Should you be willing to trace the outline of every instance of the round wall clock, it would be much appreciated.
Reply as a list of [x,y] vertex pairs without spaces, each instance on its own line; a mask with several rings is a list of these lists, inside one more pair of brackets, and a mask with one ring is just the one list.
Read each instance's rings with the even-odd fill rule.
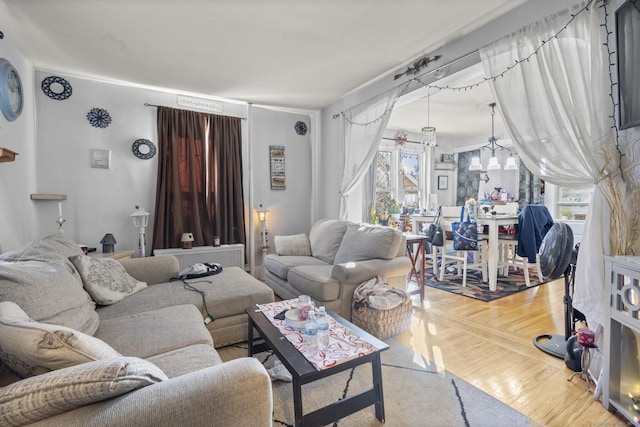
[[138,139],[133,143],[132,147],[132,151],[134,155],[140,159],[146,160],[152,158],[156,153],[156,148],[154,144],[150,141],[146,139]]
[[302,121],[297,121],[295,125],[295,130],[298,135],[305,135],[307,132],[307,124]]
[[0,108],[5,118],[9,121],[14,121],[21,114],[23,107],[23,90],[21,80],[18,72],[7,59],[0,58]]
[[49,97],[55,100],[64,100],[70,97],[72,93],[72,88],[68,81],[63,78],[56,76],[49,76],[42,80],[41,87],[44,93]]

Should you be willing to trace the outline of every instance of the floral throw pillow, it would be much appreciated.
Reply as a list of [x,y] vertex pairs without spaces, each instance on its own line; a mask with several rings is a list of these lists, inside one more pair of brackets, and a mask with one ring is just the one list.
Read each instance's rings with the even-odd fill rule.
[[117,302],[147,287],[146,283],[137,280],[127,273],[127,271],[121,263],[111,258],[93,258],[83,255],[73,256],[70,259],[80,274],[86,291],[90,294],[96,303],[100,305],[109,305]]

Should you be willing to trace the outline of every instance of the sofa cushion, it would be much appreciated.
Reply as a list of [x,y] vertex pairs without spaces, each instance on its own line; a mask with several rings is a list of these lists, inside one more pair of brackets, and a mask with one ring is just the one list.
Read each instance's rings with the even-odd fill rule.
[[335,256],[339,248],[344,235],[350,222],[343,220],[320,220],[314,224],[309,235],[311,249],[313,257],[317,258],[329,264],[333,264]]
[[182,375],[193,372],[223,363],[217,351],[211,345],[205,344],[198,344],[188,346],[147,358],[147,360],[161,369],[169,378],[173,378]]
[[310,266],[298,266],[291,269],[288,275],[288,283],[303,294],[310,295],[313,299],[321,301],[332,301],[337,299],[340,294],[340,286],[339,282],[331,277],[333,266],[329,265],[317,266],[314,265]]
[[101,321],[95,336],[109,343],[118,351],[125,355],[146,358],[195,344],[206,344],[212,347],[213,341],[210,334],[204,324],[202,313],[193,305],[176,305],[154,310],[134,312],[128,315]]
[[[225,267],[221,273],[215,275],[188,281],[192,286],[204,292],[208,311],[218,319],[242,314],[246,319],[244,309],[257,303],[273,302],[273,291],[268,286],[249,274],[239,267]],[[199,293],[187,289],[181,281],[173,281],[149,286],[140,292],[132,295],[116,304],[98,307],[97,311],[102,321],[116,317],[124,316],[130,313],[141,312],[181,304],[188,304],[196,306],[199,310],[204,311],[202,297]]]
[[395,258],[402,242],[402,233],[398,230],[388,227],[372,226],[361,224],[351,224],[345,233],[335,257],[335,264],[373,259],[390,259]]
[[35,322],[15,303],[8,301],[0,302],[0,358],[13,370],[22,377],[38,375],[55,370],[91,361],[121,356],[114,349],[101,340],[65,327]]
[[40,322],[60,325],[92,335],[98,327],[98,317],[95,311],[95,304],[83,288],[79,277],[73,275],[77,273],[70,260],[61,258],[53,252],[49,252],[49,261],[35,259],[14,261],[0,261],[0,300],[16,302],[32,319]]
[[274,241],[276,254],[283,256],[311,256],[311,248],[309,239],[306,234],[296,234],[298,235],[280,236],[275,236]]
[[327,263],[319,259],[309,256],[284,256],[272,254],[268,254],[263,260],[264,267],[270,272],[281,279],[286,280],[290,269],[297,266],[306,265],[327,265]]
[[141,359],[129,357],[121,357],[92,362],[62,369],[14,383],[0,390],[0,425],[22,425],[32,423],[83,406],[112,398],[142,387],[163,381],[168,379],[162,371],[151,363]]
[[101,305],[109,305],[117,302],[147,287],[146,283],[137,280],[128,274],[123,265],[119,262],[113,259],[107,258],[94,258],[84,255],[71,256],[70,259],[80,274],[85,288],[93,298],[95,302]]

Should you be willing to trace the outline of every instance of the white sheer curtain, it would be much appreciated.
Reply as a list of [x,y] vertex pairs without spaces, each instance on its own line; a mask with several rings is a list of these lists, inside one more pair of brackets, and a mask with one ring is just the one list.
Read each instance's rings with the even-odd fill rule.
[[[596,184],[586,223],[578,258],[573,303],[574,307],[585,314],[591,327],[595,328],[597,323],[603,325],[607,316],[608,290],[604,274],[603,254],[611,254],[613,249],[610,240],[613,199],[624,191],[617,173],[619,160],[612,131],[612,110],[607,53],[604,47],[604,14],[599,2],[593,2],[588,9],[580,13],[567,25],[571,16],[567,13],[551,16],[542,21],[530,25],[480,51],[486,77],[504,75],[489,81],[504,121],[520,157],[528,169],[550,183],[577,187]],[[584,3],[569,12],[575,14],[584,7]],[[525,61],[539,46],[543,47],[535,54]],[[516,61],[524,61],[514,68]],[[506,67],[514,67],[505,73]]]
[[373,196],[370,191],[365,191],[366,186],[362,185],[363,180],[370,168],[387,124],[394,104],[398,98],[399,88],[394,88],[365,102],[345,111],[342,116],[342,122],[341,157],[342,161],[340,218],[357,222],[366,222],[369,218],[369,208]]

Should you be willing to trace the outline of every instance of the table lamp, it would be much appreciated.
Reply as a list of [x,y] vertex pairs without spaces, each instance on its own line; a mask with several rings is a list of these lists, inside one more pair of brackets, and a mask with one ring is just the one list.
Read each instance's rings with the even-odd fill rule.
[[191,249],[192,247],[192,243],[194,240],[193,234],[191,233],[183,233],[181,239],[183,249]]
[[145,245],[146,247],[145,238],[145,229],[148,225],[150,213],[143,208],[136,205],[135,210],[130,216],[132,217],[134,224],[138,229],[139,235],[139,248],[141,257],[145,257]]

